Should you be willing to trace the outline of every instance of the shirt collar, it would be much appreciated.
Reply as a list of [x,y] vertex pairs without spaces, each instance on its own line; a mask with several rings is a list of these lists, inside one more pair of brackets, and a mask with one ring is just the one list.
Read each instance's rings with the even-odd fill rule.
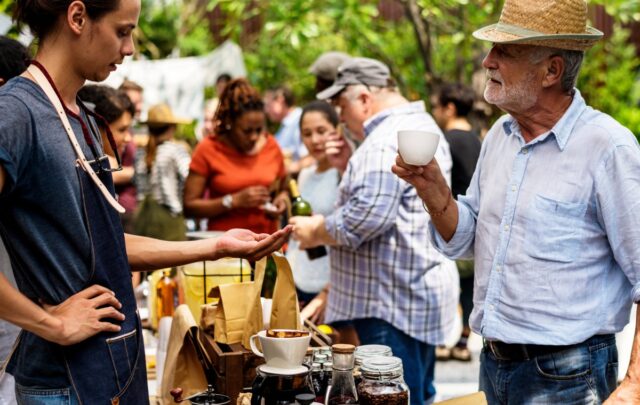
[[[580,116],[586,107],[586,104],[578,89],[574,88],[573,99],[570,106],[560,119],[556,123],[547,135],[541,136],[540,140],[549,136],[553,135],[560,150],[563,151],[567,143]],[[516,120],[512,117],[510,117],[503,122],[503,128],[507,136],[511,135],[515,132],[519,132],[519,127]]]
[[405,115],[409,114],[422,113],[426,111],[425,105],[423,101],[416,101],[383,110],[369,118],[364,123],[364,129],[365,137],[369,136],[385,119],[392,115]]
[[300,107],[296,107],[290,111],[283,119],[281,124],[285,126],[296,125],[298,124],[302,111]]

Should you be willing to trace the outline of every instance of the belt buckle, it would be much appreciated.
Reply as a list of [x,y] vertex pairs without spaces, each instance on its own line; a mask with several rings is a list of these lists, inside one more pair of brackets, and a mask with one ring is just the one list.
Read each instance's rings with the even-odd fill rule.
[[497,349],[497,345],[495,345],[495,341],[489,340],[487,340],[487,345],[490,351],[497,359],[502,360],[502,356],[500,354],[499,350]]

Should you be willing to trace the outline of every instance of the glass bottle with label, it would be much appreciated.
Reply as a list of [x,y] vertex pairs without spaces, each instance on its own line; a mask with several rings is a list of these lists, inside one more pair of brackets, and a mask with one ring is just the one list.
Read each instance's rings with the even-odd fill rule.
[[[291,210],[292,216],[312,216],[312,209],[309,203],[301,197],[296,180],[289,180],[289,187],[291,198]],[[317,246],[306,250],[309,260],[313,260],[327,255],[327,249],[323,246]]]
[[362,380],[358,386],[358,393],[361,405],[409,405],[409,400],[410,396],[409,389],[403,378],[403,373],[402,360],[396,357],[372,357],[364,359],[361,366]]
[[355,346],[347,344],[337,344],[332,346],[333,366],[331,384],[327,392],[325,404],[328,405],[358,404],[358,396],[353,378],[354,358]]

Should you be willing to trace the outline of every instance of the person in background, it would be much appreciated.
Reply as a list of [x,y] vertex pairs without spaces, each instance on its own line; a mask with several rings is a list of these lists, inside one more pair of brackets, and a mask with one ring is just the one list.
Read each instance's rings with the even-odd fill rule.
[[389,169],[397,153],[397,130],[434,130],[441,138],[436,154],[443,162],[444,177],[450,175],[451,161],[448,144],[422,102],[410,102],[400,94],[387,66],[379,61],[367,58],[353,58],[341,66],[334,84],[316,96],[320,99],[330,99],[341,111],[340,116],[354,136],[360,137],[362,143],[351,157],[340,184],[336,209],[328,216],[292,217],[290,223],[294,225],[294,236],[303,248],[326,245],[331,247],[331,288],[325,317],[328,322],[352,320],[362,344],[382,344],[390,346],[394,354],[402,359],[406,381],[410,389],[411,405],[424,405],[424,400],[432,400],[434,396],[435,345],[442,344],[454,325],[455,310],[458,299],[458,277],[454,262],[447,259],[428,244],[427,218],[420,200],[410,185],[394,176]]
[[604,35],[587,24],[587,3],[582,0],[505,0],[499,23],[476,30],[473,37],[493,43],[482,64],[487,71],[484,98],[507,113],[492,126],[483,142],[479,161],[467,192],[455,202],[435,160],[421,167],[406,165],[398,155],[392,171],[414,186],[431,215],[430,238],[436,248],[451,258],[474,258],[475,268],[474,306],[470,320],[471,328],[484,337],[479,383],[490,404],[640,404],[640,324],[637,320],[629,368],[623,381],[618,385],[618,359],[615,336],[629,321],[631,304],[640,302],[640,263],[638,253],[640,214],[640,148],[633,133],[609,116],[588,106],[575,84],[586,51]]
[[342,64],[351,58],[348,54],[337,51],[329,51],[320,55],[312,64],[307,71],[316,77],[315,90],[318,93],[324,90],[332,85],[336,77],[338,69]]
[[240,227],[244,227],[260,233],[274,231],[278,226],[278,217],[286,211],[288,196],[286,189],[286,173],[282,154],[275,139],[266,133],[264,105],[260,94],[243,77],[231,81],[226,87],[221,97],[215,118],[216,127],[214,135],[204,138],[195,148],[185,186],[184,199],[185,214],[191,217],[208,218],[208,231],[222,231]]
[[313,159],[309,154],[300,137],[300,117],[302,109],[295,105],[295,97],[291,89],[286,86],[279,86],[267,91],[264,97],[265,111],[269,120],[274,123],[281,124],[275,134],[275,138],[279,145],[284,155],[287,172],[295,177],[299,173],[302,168],[307,167],[313,163]]
[[[340,176],[338,171],[330,166],[325,150],[325,143],[328,136],[336,132],[339,122],[339,118],[334,107],[324,101],[315,101],[308,104],[303,108],[300,123],[300,131],[303,142],[315,162],[312,166],[302,169],[298,177],[299,190],[302,198],[311,204],[314,213],[327,216],[333,213],[337,198]],[[330,264],[328,255],[310,261],[305,251],[299,249],[297,241],[293,240],[288,245],[287,255],[291,262],[299,300],[304,306],[309,304],[309,308],[303,310],[303,314],[316,323],[322,322],[328,289]]]
[[[4,36],[0,36],[0,87],[10,79],[19,75],[26,70],[30,59],[30,56],[27,48],[17,41]],[[0,319],[0,369],[2,369],[6,360],[10,354],[14,344],[20,332],[20,328],[10,323]],[[13,404],[16,402],[15,391],[15,384],[13,376],[6,372],[4,375],[0,375],[0,404],[5,405]],[[8,254],[3,243],[0,239],[0,272],[15,285],[15,282]]]
[[231,256],[255,260],[281,247],[290,232],[290,227],[269,235],[234,229],[215,239],[185,242],[168,242],[124,233],[118,215],[122,208],[114,198],[111,169],[102,149],[93,114],[77,99],[77,93],[87,80],[102,81],[134,50],[133,34],[140,11],[140,0],[31,1],[17,0],[13,3],[14,18],[20,30],[25,24],[35,36],[38,50],[27,71],[7,81],[0,90],[0,236],[8,252],[17,287],[0,273],[0,318],[21,327],[23,331],[7,369],[15,377],[17,403],[22,404],[146,404],[149,400],[142,332],[130,279],[131,271],[145,271]]
[[131,101],[134,107],[134,114],[133,119],[135,123],[139,122],[142,109],[144,104],[143,99],[144,88],[136,82],[126,79],[120,84],[118,90],[124,91]]
[[[437,123],[443,131],[449,145],[452,157],[451,186],[454,198],[465,194],[473,175],[480,152],[481,144],[479,133],[472,126],[467,118],[473,108],[475,96],[473,90],[461,84],[445,84],[431,98],[432,114]],[[473,260],[459,260],[456,262],[460,278],[460,305],[462,309],[463,328],[460,338],[454,347],[450,349],[444,346],[436,347],[436,356],[438,360],[455,359],[453,360],[471,361],[471,354],[467,346],[468,339],[470,335],[469,317],[473,306]]]
[[133,183],[136,148],[132,140],[131,128],[133,117],[136,109],[125,92],[103,85],[84,85],[78,93],[78,97],[84,102],[90,103],[93,111],[105,120],[104,125],[98,121],[98,125],[102,138],[102,143],[109,160],[111,167],[117,167],[118,163],[114,152],[109,142],[107,132],[107,125],[113,137],[122,168],[122,170],[113,172],[112,176],[119,203],[127,210],[121,216],[124,232],[133,233],[134,229],[133,219],[137,204],[137,196],[136,189]]
[[214,120],[216,111],[218,107],[220,98],[226,86],[232,79],[230,75],[226,73],[222,73],[216,80],[215,89],[216,87],[216,97],[212,99],[206,101],[205,106],[204,120],[204,124],[202,129],[202,133],[203,137],[205,137],[213,135],[215,127],[215,124]]
[[136,183],[140,205],[135,218],[135,233],[139,235],[153,237],[158,239],[176,241],[186,240],[186,226],[184,217],[182,200],[184,185],[189,170],[190,158],[189,152],[183,144],[175,142],[174,138],[178,124],[188,124],[190,120],[175,116],[169,106],[165,104],[158,104],[149,109],[146,125],[148,126],[149,138],[144,155],[138,156],[135,169]]

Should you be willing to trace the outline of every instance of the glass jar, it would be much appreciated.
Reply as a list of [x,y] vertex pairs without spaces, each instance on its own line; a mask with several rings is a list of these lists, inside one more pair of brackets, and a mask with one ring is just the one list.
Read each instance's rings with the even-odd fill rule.
[[354,379],[357,386],[361,380],[361,375],[360,368],[364,359],[374,357],[385,357],[392,356],[392,350],[389,346],[383,345],[372,344],[370,345],[362,345],[357,347],[354,353],[355,362],[354,371]]
[[404,380],[403,375],[402,360],[396,357],[372,357],[364,359],[360,369],[362,374],[362,379],[358,386],[358,397],[361,405],[409,405],[409,389]]

